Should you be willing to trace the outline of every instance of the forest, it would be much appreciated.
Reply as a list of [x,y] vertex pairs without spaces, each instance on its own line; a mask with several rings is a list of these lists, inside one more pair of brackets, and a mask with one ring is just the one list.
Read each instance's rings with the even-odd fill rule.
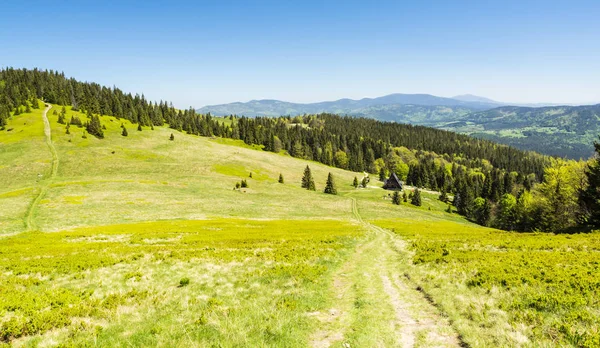
[[99,138],[103,138],[99,115],[111,115],[147,127],[167,125],[176,130],[196,135],[241,139],[247,144],[262,146],[263,150],[278,153],[283,151],[292,156],[358,172],[362,171],[376,175],[381,181],[394,172],[409,185],[440,191],[440,199],[449,204],[449,211],[455,211],[482,225],[498,227],[505,230],[565,232],[599,226],[600,206],[600,146],[596,143],[596,157],[587,161],[565,160],[518,149],[489,141],[438,129],[329,114],[249,118],[232,115],[225,118],[213,117],[209,114],[199,114],[192,109],[179,110],[166,101],[150,102],[142,95],[135,95],[94,83],[76,81],[59,72],[8,68],[0,71],[0,129],[7,131],[6,120],[31,108],[40,108],[37,100],[69,106],[88,115],[85,121],[62,115],[67,133],[71,125],[85,127],[88,133]]

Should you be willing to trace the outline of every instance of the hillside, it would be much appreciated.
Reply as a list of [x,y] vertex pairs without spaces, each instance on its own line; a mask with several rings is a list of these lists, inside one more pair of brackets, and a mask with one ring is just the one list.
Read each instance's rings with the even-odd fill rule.
[[[328,347],[333,346],[548,346],[557,344],[594,347],[599,340],[598,294],[600,271],[596,258],[600,243],[597,233],[564,235],[506,232],[474,224],[495,225],[508,230],[562,230],[573,227],[573,214],[583,163],[558,161],[536,154],[442,130],[326,114],[273,118],[218,118],[172,107],[91,83],[83,83],[49,72],[9,71],[1,89],[0,178],[0,344],[20,346],[68,345],[79,346],[207,346],[218,341],[224,346]],[[387,175],[391,170],[407,181],[403,192],[384,191],[376,173]],[[308,166],[316,191],[300,187]],[[323,193],[330,173],[338,194]]]
[[593,154],[592,144],[597,138],[600,133],[600,104],[584,106],[567,106],[532,108],[524,107],[502,107],[484,111],[474,112],[464,116],[460,121],[445,125],[443,128],[477,136],[504,143],[524,149],[532,150],[556,156],[574,158],[588,158]]
[[[537,308],[529,309],[526,317],[519,314],[535,296],[556,291],[550,288],[543,291],[535,280],[560,284],[578,279],[574,272],[600,248],[597,235],[583,235],[568,239],[556,236],[515,235],[473,225],[454,214],[447,213],[437,196],[423,192],[423,206],[393,205],[375,180],[363,190],[351,186],[352,178],[361,174],[264,151],[235,140],[189,135],[160,126],[138,130],[129,121],[107,116],[99,118],[105,127],[103,139],[84,135],[84,129],[71,125],[69,135],[52,111],[61,108],[53,105],[45,125],[42,109],[11,117],[0,137],[0,178],[5,184],[0,195],[0,229],[4,237],[0,246],[2,297],[0,301],[0,341],[17,345],[42,345],[57,342],[79,345],[121,345],[208,344],[217,340],[228,346],[245,345],[326,346],[340,344],[355,346],[385,346],[400,345],[431,346],[545,344],[552,342],[585,342],[590,347],[597,338],[597,310],[588,306],[595,292],[572,292],[582,302],[560,317],[548,301],[536,297]],[[529,283],[517,283],[505,273],[493,273],[499,263],[493,250],[503,249],[520,259],[522,251],[540,247],[548,254],[548,245],[557,245],[555,256],[572,271],[538,276],[544,259],[532,259],[526,264],[506,266],[511,276],[532,279]],[[309,164],[319,191],[300,189],[302,170]],[[338,185],[338,196],[322,194],[326,173],[333,172]],[[461,255],[478,255],[480,272],[474,274],[462,260]],[[247,189],[233,190],[234,184],[244,178],[250,183]],[[597,272],[585,273],[589,282],[600,282]],[[587,245],[575,254],[560,252],[565,248],[576,248]],[[566,327],[570,330],[555,337],[557,327]],[[67,117],[84,114],[66,108]],[[536,322],[537,331],[526,329],[532,320]],[[280,172],[286,183],[276,182]],[[121,122],[129,133],[123,137]],[[487,286],[497,287],[493,293],[486,290]]]

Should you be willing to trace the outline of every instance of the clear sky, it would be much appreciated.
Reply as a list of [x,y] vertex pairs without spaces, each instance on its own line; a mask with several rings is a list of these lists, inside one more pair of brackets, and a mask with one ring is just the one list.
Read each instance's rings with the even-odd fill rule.
[[428,93],[443,96],[471,93],[506,102],[548,102],[581,103],[600,102],[600,1],[509,0],[487,1],[311,1],[217,1],[162,2],[154,1],[24,1],[4,0],[0,6],[0,66],[55,69],[75,78],[118,87],[128,92],[144,93],[151,100],[168,99],[181,108],[255,99],[278,99],[297,102],[309,102],[344,98],[374,97],[392,93]]

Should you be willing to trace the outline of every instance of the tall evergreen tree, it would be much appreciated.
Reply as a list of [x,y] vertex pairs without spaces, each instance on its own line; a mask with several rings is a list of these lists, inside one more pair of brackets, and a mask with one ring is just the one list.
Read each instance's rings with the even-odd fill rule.
[[306,189],[309,190],[316,190],[315,184],[309,166],[307,165],[304,171],[304,174],[302,179],[302,183],[301,187]]
[[283,184],[284,182],[284,178],[282,174],[280,172],[278,182],[279,183]]
[[416,187],[412,195],[411,204],[416,206],[420,206],[422,205],[421,198],[421,194],[419,189],[417,188]]
[[579,200],[582,212],[581,219],[583,223],[596,228],[600,228],[600,141],[594,143],[595,150],[596,154],[595,158],[591,160],[586,169],[585,174],[587,178],[588,184],[584,189],[580,190],[579,195]]
[[324,193],[329,194],[337,195],[337,190],[332,173],[330,172],[328,175],[327,181],[326,184],[324,191]]
[[400,195],[398,191],[394,191],[392,198],[392,203],[396,205],[400,205]]
[[122,127],[122,136],[127,137],[128,135],[127,129],[124,127]]
[[353,185],[356,189],[358,186],[358,180],[356,176],[355,175],[353,182],[352,186]]

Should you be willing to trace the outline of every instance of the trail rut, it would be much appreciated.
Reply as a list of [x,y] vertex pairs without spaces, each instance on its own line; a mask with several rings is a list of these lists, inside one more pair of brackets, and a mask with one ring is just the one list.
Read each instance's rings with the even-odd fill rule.
[[[368,345],[375,346],[420,347],[460,347],[461,343],[457,334],[448,321],[403,275],[403,266],[406,261],[406,243],[393,233],[364,221],[360,214],[356,200],[351,197],[352,202],[351,209],[356,220],[368,231],[368,235],[357,247],[346,263],[335,274],[331,287],[336,297],[335,315],[323,320],[321,329],[311,342],[312,347],[326,347],[340,344],[345,347]],[[369,303],[378,303],[381,308],[387,309],[382,325],[389,338],[374,338],[366,342],[356,337],[356,331],[373,331],[372,338],[382,334],[382,330],[369,320],[360,320],[373,316],[367,311],[374,308],[357,309],[355,305],[358,301],[362,301],[359,294],[363,294]]]
[[46,103],[46,107],[42,115],[44,126],[44,131],[46,143],[51,153],[52,158],[51,165],[52,165],[50,175],[49,177],[42,180],[38,189],[38,193],[30,205],[25,216],[25,226],[27,231],[37,230],[38,228],[34,218],[36,208],[46,193],[52,180],[56,177],[58,171],[59,159],[56,149],[52,141],[52,137],[50,123],[47,117],[47,113],[52,107],[52,105]]

